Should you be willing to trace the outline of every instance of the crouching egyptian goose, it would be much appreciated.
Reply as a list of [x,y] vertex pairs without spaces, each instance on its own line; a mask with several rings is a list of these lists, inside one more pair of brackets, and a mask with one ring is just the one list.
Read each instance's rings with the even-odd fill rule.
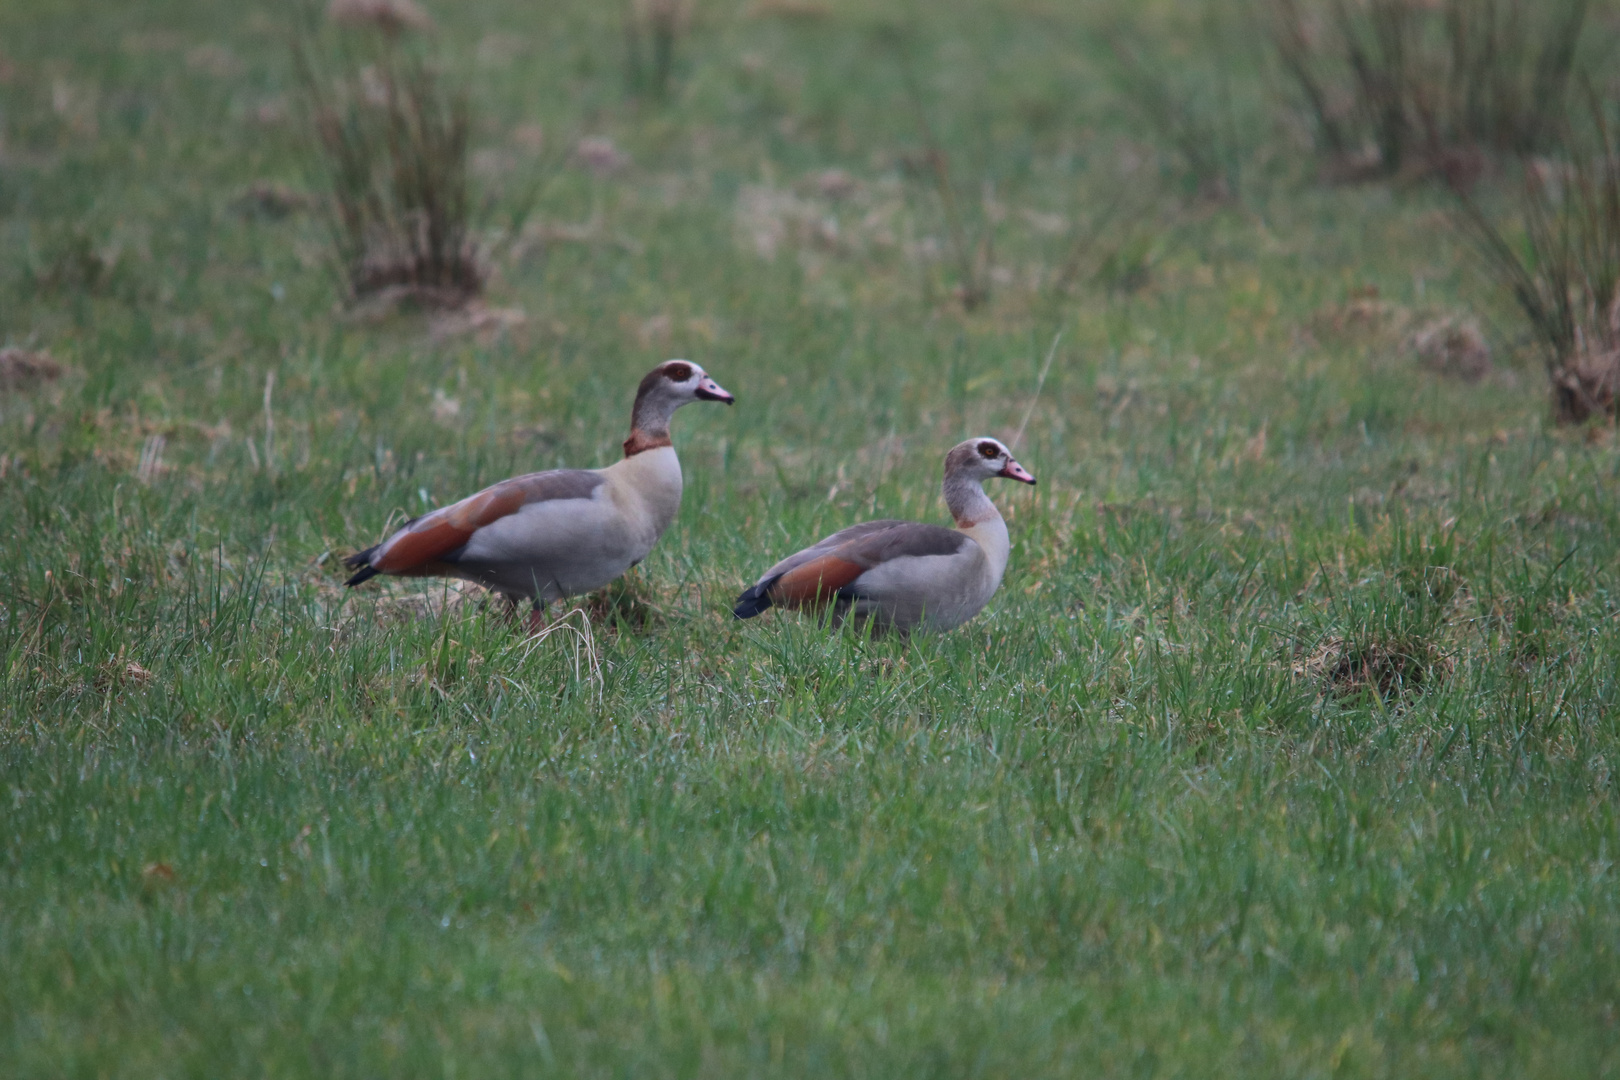
[[697,364],[671,359],[655,368],[640,382],[622,460],[597,471],[564,469],[533,473],[505,480],[457,502],[410,521],[383,542],[344,560],[357,571],[345,584],[353,587],[377,575],[461,577],[514,599],[530,598],[538,607],[551,600],[600,588],[642,560],[678,513],[682,493],[682,473],[668,431],[675,410],[699,399],[734,404],[734,399]]
[[830,611],[836,621],[848,615],[872,620],[875,628],[908,633],[913,629],[948,630],[968,621],[982,609],[1000,586],[1011,545],[1003,518],[981,488],[985,478],[1004,477],[1035,485],[1036,479],[1015,460],[1006,446],[994,438],[976,438],[957,445],[945,456],[943,492],[957,528],[884,519],[850,526],[774,565],[757,583],[740,596],[733,614],[746,620],[773,606]]

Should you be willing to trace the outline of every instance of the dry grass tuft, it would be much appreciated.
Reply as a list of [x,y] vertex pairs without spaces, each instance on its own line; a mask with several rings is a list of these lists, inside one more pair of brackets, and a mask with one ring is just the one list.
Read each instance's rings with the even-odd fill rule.
[[313,201],[308,195],[284,184],[272,181],[257,181],[252,184],[233,201],[233,210],[245,217],[254,217],[269,220],[281,220],[312,207]]
[[63,372],[63,368],[45,350],[31,351],[14,346],[0,349],[0,390],[23,390],[58,379]]
[[1398,332],[1407,325],[1411,315],[1410,311],[1401,305],[1382,299],[1377,286],[1367,285],[1352,289],[1343,302],[1325,304],[1312,313],[1309,323],[1313,332],[1333,337],[1360,338]]
[[429,335],[432,340],[440,343],[463,337],[470,337],[480,344],[487,345],[526,325],[527,314],[521,308],[493,308],[476,299],[456,310],[440,312],[429,323]]
[[1439,374],[1472,383],[1480,381],[1490,374],[1493,368],[1490,348],[1476,322],[1471,319],[1448,316],[1438,318],[1424,324],[1411,337],[1410,346],[1423,366]]
[[43,293],[104,295],[116,292],[128,283],[121,246],[115,242],[100,243],[81,225],[72,225],[49,242],[43,264],[31,270],[34,285]]
[[574,155],[579,164],[601,180],[622,171],[632,163],[630,155],[620,149],[612,139],[602,136],[592,136],[581,139],[575,147]]
[[1339,697],[1355,697],[1371,691],[1384,700],[1416,694],[1430,683],[1444,678],[1454,668],[1454,659],[1440,651],[1433,642],[1421,637],[1397,639],[1356,641],[1339,636],[1330,636],[1319,643],[1315,649],[1296,660],[1293,669],[1296,675],[1320,682],[1329,693]]
[[104,693],[120,691],[126,689],[141,689],[150,685],[154,679],[154,674],[138,662],[126,660],[120,657],[108,660],[97,667],[94,682],[95,689]]
[[[569,611],[578,611],[600,632],[646,632],[667,624],[669,614],[643,578],[633,573],[591,593],[552,603],[536,618],[528,601],[517,602],[472,582],[446,578],[424,588],[385,588],[374,592],[346,593],[352,604],[344,626],[363,618],[385,625],[396,625],[420,620],[463,619],[482,614],[507,618],[515,628],[526,625],[539,630],[561,621]],[[346,597],[344,587],[323,582],[321,590],[333,603]],[[331,565],[340,566],[342,561],[334,558]]]
[[[359,619],[366,618],[383,625],[397,625],[423,619],[439,619],[447,616],[466,617],[482,611],[516,612],[514,607],[499,596],[473,583],[452,579],[445,579],[427,588],[417,589],[382,588],[371,590],[346,590],[342,585],[322,583],[322,593],[335,604],[348,597],[351,607],[340,627],[344,628]],[[330,561],[335,568],[342,565],[338,558]]]

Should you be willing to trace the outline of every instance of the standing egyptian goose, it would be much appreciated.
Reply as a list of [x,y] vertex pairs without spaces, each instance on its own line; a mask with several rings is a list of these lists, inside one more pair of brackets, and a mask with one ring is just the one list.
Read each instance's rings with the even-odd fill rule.
[[981,488],[984,480],[1000,476],[1033,485],[1037,482],[998,440],[986,437],[963,441],[945,457],[943,493],[957,528],[884,519],[850,526],[776,564],[740,596],[733,614],[746,620],[773,606],[819,610],[831,609],[835,620],[850,614],[873,621],[875,627],[907,633],[913,629],[948,630],[968,621],[983,608],[1001,584],[1011,545],[1003,518]]
[[355,586],[378,574],[461,577],[516,599],[529,598],[537,604],[603,587],[643,559],[678,513],[682,493],[682,472],[668,432],[671,417],[679,407],[700,400],[734,403],[734,398],[698,366],[685,360],[670,360],[653,369],[639,384],[623,459],[597,471],[564,469],[533,473],[503,481],[455,503],[410,521],[383,542],[344,560],[357,571],[345,584]]

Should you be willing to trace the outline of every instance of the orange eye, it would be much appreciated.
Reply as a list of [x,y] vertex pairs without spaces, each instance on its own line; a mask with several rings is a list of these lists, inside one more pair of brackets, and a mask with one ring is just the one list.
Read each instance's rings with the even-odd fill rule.
[[683,363],[669,364],[664,368],[663,372],[666,377],[675,382],[684,382],[690,379],[693,372],[691,366]]
[[984,442],[979,445],[978,450],[982,457],[989,459],[993,459],[1000,456],[1000,449],[996,444],[988,442]]

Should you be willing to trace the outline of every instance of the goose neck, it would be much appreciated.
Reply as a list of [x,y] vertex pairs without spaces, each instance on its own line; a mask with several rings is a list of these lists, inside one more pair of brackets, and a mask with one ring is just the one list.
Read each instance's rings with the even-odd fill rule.
[[671,446],[670,421],[679,403],[659,394],[641,393],[638,397],[632,411],[630,437],[622,444],[626,459],[646,451]]
[[992,519],[1000,520],[1000,514],[993,503],[984,492],[981,480],[971,477],[954,476],[946,478],[942,489],[947,505],[958,528],[963,530]]

